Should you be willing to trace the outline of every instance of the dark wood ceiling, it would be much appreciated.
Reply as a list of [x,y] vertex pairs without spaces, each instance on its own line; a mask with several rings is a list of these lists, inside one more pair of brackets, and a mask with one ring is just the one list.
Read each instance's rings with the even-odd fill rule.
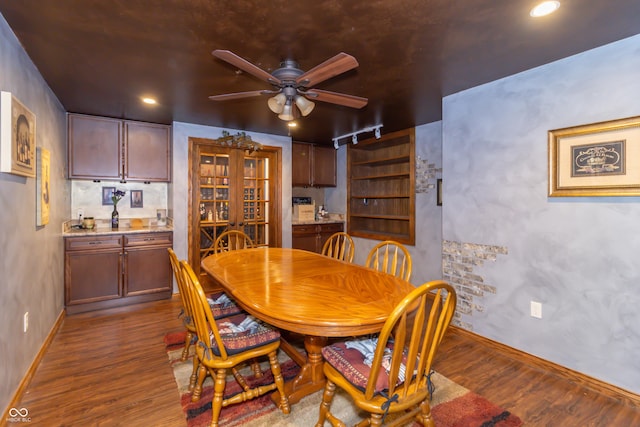
[[[462,90],[640,33],[640,0],[564,0],[556,14],[534,20],[527,14],[537,0],[268,0],[54,0],[0,1],[0,12],[67,111],[168,124],[175,121],[291,136],[298,140],[332,145],[332,138],[382,123],[382,134],[440,120],[442,97]],[[270,89],[269,85],[212,56],[214,49],[227,49],[272,73],[284,59],[295,59],[304,71],[343,51],[356,57],[360,67],[319,84],[317,88],[369,98],[368,106],[360,110],[319,102],[311,115],[298,120],[299,126],[292,131],[267,108],[267,96],[220,102],[210,101],[207,96],[240,91]],[[144,94],[158,99],[159,105],[150,108],[139,101]]]

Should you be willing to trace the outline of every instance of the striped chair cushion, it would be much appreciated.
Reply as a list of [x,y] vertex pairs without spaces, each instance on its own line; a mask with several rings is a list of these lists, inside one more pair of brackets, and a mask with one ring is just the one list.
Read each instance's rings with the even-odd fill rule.
[[[280,339],[280,332],[255,318],[247,314],[241,314],[216,320],[219,332],[225,347],[228,354],[235,354],[243,352],[250,349],[262,346]],[[212,333],[210,336],[210,347],[216,356],[220,356],[220,352]]]
[[[373,352],[362,352],[353,346],[354,343],[358,344],[358,341],[373,341],[369,339],[359,339],[352,341],[339,342],[323,347],[322,352],[324,360],[343,375],[347,381],[362,391],[366,388],[370,375],[373,356]],[[375,393],[385,393],[389,388],[389,377],[386,369],[382,369],[380,372],[376,381]],[[393,343],[388,343],[386,352],[389,356],[393,348]],[[389,362],[388,358],[383,359],[383,366],[385,366],[385,362]],[[399,378],[398,385],[402,382],[404,378]],[[375,350],[375,343],[372,350]]]
[[215,319],[218,319],[238,314],[240,314],[242,311],[234,301],[224,292],[221,291],[210,294],[207,298],[212,311],[212,313]]

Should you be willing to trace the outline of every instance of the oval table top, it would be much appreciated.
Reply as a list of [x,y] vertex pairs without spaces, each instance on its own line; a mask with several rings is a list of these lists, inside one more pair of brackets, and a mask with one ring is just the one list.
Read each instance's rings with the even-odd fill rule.
[[358,265],[341,261],[308,251],[286,248],[255,248],[214,254],[202,260],[202,268],[210,275],[249,313],[277,327],[302,334],[330,337],[350,336],[378,332],[393,309],[414,288],[412,284],[394,276]]

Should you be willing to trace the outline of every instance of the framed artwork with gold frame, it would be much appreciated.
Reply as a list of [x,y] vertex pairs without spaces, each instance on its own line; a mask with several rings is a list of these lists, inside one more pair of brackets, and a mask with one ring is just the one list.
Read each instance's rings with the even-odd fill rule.
[[628,196],[640,196],[640,116],[548,131],[548,163],[549,183],[548,196],[559,197]]

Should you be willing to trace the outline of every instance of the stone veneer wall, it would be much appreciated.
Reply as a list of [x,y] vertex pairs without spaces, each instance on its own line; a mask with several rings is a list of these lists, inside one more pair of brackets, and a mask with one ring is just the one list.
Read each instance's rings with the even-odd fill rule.
[[483,277],[476,272],[476,267],[484,265],[485,261],[496,261],[499,255],[508,255],[507,247],[490,245],[467,243],[443,240],[443,279],[456,288],[458,300],[456,311],[452,323],[469,331],[473,331],[472,323],[464,322],[464,316],[472,316],[474,311],[483,312],[484,308],[483,300],[486,294],[497,294],[497,287],[486,283]]

